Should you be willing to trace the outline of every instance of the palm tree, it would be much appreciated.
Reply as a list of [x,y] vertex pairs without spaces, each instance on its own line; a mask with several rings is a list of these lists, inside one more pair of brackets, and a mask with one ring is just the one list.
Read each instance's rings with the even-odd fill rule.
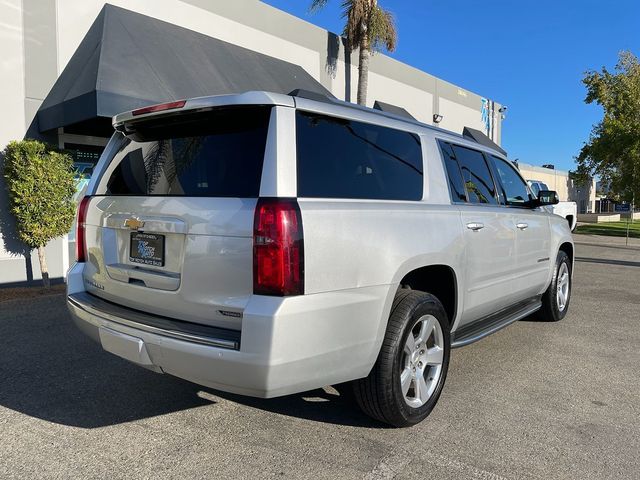
[[[350,52],[359,49],[359,68],[357,99],[357,104],[366,105],[369,62],[371,54],[384,48],[388,51],[394,51],[397,40],[397,34],[394,19],[391,13],[378,5],[378,0],[342,0],[343,17],[346,21],[343,34],[346,39],[346,45]],[[315,12],[324,7],[330,0],[312,0],[310,10]]]

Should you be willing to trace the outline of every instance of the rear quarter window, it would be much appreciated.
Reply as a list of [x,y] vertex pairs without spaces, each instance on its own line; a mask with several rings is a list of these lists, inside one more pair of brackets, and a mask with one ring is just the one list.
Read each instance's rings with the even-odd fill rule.
[[423,166],[420,139],[413,133],[355,121],[298,111],[296,115],[297,175],[298,197],[404,200],[421,200],[423,193]]
[[240,197],[247,198],[258,197],[259,191],[270,113],[269,107],[237,107],[207,112],[160,117],[131,125],[132,130],[112,159],[106,186],[99,194],[137,196],[156,196],[160,195],[183,196]]

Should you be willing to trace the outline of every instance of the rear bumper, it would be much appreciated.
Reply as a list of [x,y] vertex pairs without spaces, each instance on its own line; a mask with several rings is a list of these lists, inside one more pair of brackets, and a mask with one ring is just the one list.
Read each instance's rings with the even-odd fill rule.
[[178,321],[145,313],[140,311],[123,307],[85,292],[68,295],[67,299],[69,308],[74,316],[82,318],[100,328],[100,322],[91,322],[92,319],[100,318],[123,326],[166,337],[199,344],[235,350],[239,350],[240,344],[240,332],[226,329],[206,326],[189,322]]
[[[69,283],[68,306],[75,322],[81,330],[98,342],[107,350],[143,366],[223,391],[266,398],[304,391],[366,376],[374,364],[384,333],[388,311],[394,292],[388,285],[286,298],[253,296],[243,314],[241,333],[199,325],[196,331],[190,329],[193,324],[173,323],[169,320],[111,304],[80,290],[78,278]],[[122,352],[118,342],[127,342],[141,351],[133,356]],[[81,265],[75,265],[69,275],[81,273]]]

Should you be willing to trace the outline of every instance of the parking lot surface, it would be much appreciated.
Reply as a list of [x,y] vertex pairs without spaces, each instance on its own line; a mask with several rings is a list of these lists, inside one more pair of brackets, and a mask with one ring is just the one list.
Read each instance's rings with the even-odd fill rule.
[[577,246],[573,296],[568,317],[555,325],[525,319],[475,344],[453,351],[447,383],[438,405],[426,422],[409,429],[388,429],[360,413],[342,386],[271,400],[259,400],[216,392],[169,376],[152,373],[106,353],[76,330],[68,316],[62,295],[0,303],[0,478],[309,478],[318,479],[535,478],[640,478],[640,248],[626,248],[599,238],[579,236]]

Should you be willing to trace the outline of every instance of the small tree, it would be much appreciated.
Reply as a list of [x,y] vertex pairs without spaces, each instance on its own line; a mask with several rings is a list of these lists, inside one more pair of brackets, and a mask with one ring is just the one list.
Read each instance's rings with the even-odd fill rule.
[[603,107],[603,119],[593,127],[589,140],[582,148],[577,160],[578,168],[576,173],[579,181],[586,181],[589,175],[599,175],[601,180],[609,186],[614,197],[629,201],[640,198],[640,62],[631,52],[621,52],[614,73],[604,68],[600,72],[592,71],[586,73],[583,82],[587,88],[586,104],[596,103]]
[[37,248],[44,287],[50,286],[44,246],[51,240],[69,232],[75,215],[75,205],[73,198],[75,183],[72,158],[70,156],[51,149],[41,142],[35,140],[11,141],[4,151],[4,172],[10,203],[10,211],[15,216],[18,236],[29,248]]

